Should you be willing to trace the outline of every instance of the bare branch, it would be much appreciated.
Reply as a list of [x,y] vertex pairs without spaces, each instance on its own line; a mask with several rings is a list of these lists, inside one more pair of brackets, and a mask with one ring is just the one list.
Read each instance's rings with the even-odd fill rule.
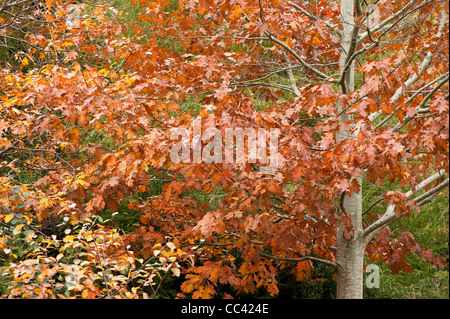
[[[410,97],[405,101],[405,104],[410,103],[413,99],[427,88],[440,80],[444,79],[446,76],[448,79],[449,72],[447,72],[436,79],[427,84],[418,90]],[[397,112],[401,109],[401,105],[398,105],[395,110],[390,114],[374,127],[376,129],[382,126],[392,118],[394,117]],[[381,111],[379,111],[372,114],[374,117],[372,118],[373,120],[378,117],[381,113]],[[421,105],[420,108],[422,107]]]
[[[396,205],[389,205],[386,210],[383,216],[376,221],[368,227],[363,231],[363,235],[366,239],[368,243],[376,234],[380,230],[387,225],[391,223],[399,217],[395,215]],[[412,190],[409,191],[405,194],[406,198],[410,198],[420,190],[443,177],[445,174],[445,170],[442,169],[437,173],[431,176],[420,183]]]
[[295,262],[299,262],[308,260],[320,262],[332,267],[337,268],[338,266],[337,264],[328,260],[323,259],[311,256],[306,256],[299,258],[278,257],[266,253],[260,252],[260,256],[271,259],[275,260],[286,261]]
[[[429,66],[432,60],[433,55],[432,52],[428,52],[418,69],[418,72],[413,74],[404,84],[406,89],[412,86],[419,78],[422,74]],[[391,98],[390,100],[390,104],[396,103],[401,96],[403,92],[403,87],[399,87]],[[446,21],[446,13],[444,12],[442,14],[438,31],[436,35],[439,38],[442,34],[442,30],[445,25]],[[394,111],[394,112],[387,117],[374,128],[382,127],[386,122],[390,119],[399,111],[401,107],[399,105]],[[382,113],[381,111],[378,111],[370,114],[369,119],[372,122],[378,118]],[[406,103],[410,102],[410,99],[414,98],[412,96]]]
[[248,83],[244,83],[240,82],[242,83],[233,83],[229,85],[232,87],[242,87],[257,86],[261,86],[275,88],[288,91],[298,96],[296,92],[291,89],[290,87],[278,84],[273,83],[257,82]]
[[368,37],[371,33],[373,33],[377,32],[381,30],[392,21],[396,19],[401,16],[405,16],[406,12],[415,4],[417,0],[412,0],[404,7],[396,13],[390,16],[379,24],[368,31],[360,35],[358,40],[361,42],[362,41]]
[[[331,82],[336,82],[336,80],[318,70],[311,65],[304,61],[302,57],[299,55],[291,48],[282,41],[273,36],[270,32],[266,30],[264,33],[268,38],[268,40],[270,40],[284,48],[287,51],[292,55],[294,56],[296,60],[300,62],[300,64],[308,69],[317,75],[324,80]],[[242,13],[247,21],[251,22],[251,20],[243,11]]]
[[292,70],[292,65],[290,60],[288,56],[284,53],[285,61],[286,59],[289,69],[288,67],[287,71],[291,84],[291,86],[297,97],[299,97],[301,94],[297,87],[296,83]]
[[449,185],[449,179],[447,178],[446,180],[437,186],[429,190],[423,194],[414,199],[414,203],[415,201],[419,207],[429,202],[441,191]]
[[[311,13],[301,7],[295,3],[294,3],[290,1],[288,3],[293,6],[293,7],[301,12],[307,16],[311,19],[317,21],[319,20],[319,18],[315,16]],[[332,29],[335,29],[336,27],[336,25],[333,25],[326,21],[324,21],[324,24],[328,27]],[[337,31],[339,31],[338,29]]]
[[279,45],[295,57],[295,59],[299,61],[301,65],[305,67],[317,75],[324,80],[332,82],[336,82],[336,80],[332,79],[331,78],[331,77],[323,73],[315,68],[311,65],[306,62],[291,48],[283,42],[272,36],[270,32],[266,31],[265,33],[270,39],[271,40]]
[[[429,93],[427,95],[422,101],[415,109],[418,111],[422,109],[430,98],[445,84],[449,81],[449,76],[447,75],[448,76],[444,79]],[[415,118],[416,115],[412,116],[407,115],[402,122],[398,123],[397,124],[393,129],[394,133],[398,131],[405,125]]]

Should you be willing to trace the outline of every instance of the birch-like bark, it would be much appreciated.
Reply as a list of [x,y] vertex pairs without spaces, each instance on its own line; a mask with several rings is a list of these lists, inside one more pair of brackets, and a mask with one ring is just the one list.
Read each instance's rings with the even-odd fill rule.
[[292,64],[288,56],[284,53],[284,57],[287,63],[288,67],[287,71],[291,84],[292,90],[296,93],[294,94],[298,97],[301,95],[296,84],[296,82],[295,78],[293,74],[292,68]]
[[[376,236],[379,231],[397,219],[395,212],[396,205],[389,205],[386,210],[382,217],[381,217],[376,221],[364,230],[363,235],[367,243]],[[445,170],[443,169],[437,173],[431,176],[420,183],[414,189],[409,191],[405,194],[406,198],[410,198],[420,190],[442,178],[445,174]],[[416,198],[415,201],[419,203],[419,202],[424,200],[428,197],[433,195],[442,188],[441,184],[445,187],[448,183],[448,179],[439,185],[435,188],[424,194]]]
[[[348,240],[344,237],[344,226],[340,225],[337,230],[336,236],[337,240],[336,256],[337,270],[337,299],[361,299],[363,296],[363,261],[365,246],[361,241],[362,225],[362,182],[363,176],[361,175],[356,178],[360,186],[360,191],[351,195],[343,194],[342,209],[349,215],[353,225],[353,237]],[[356,49],[354,35],[354,4],[353,0],[341,0],[341,16],[342,30],[340,64],[341,78],[341,93],[349,93],[354,91],[354,76],[355,72],[354,61],[350,65],[346,67],[349,56]],[[342,105],[338,105],[339,117],[339,122],[350,122],[354,119],[347,114]],[[350,138],[354,137],[350,131],[346,130],[340,130],[335,138],[338,143]]]
[[377,25],[372,28],[370,28],[370,30],[359,35],[359,42],[361,42],[365,39],[370,36],[371,33],[375,33],[376,32],[381,31],[388,26],[390,22],[395,20],[396,19],[406,15],[406,13],[409,9],[413,7],[417,0],[412,0],[404,7],[400,10],[394,14],[390,16]]
[[[405,88],[407,89],[413,85],[420,77],[424,71],[428,68],[432,60],[433,54],[432,52],[428,52],[418,69],[418,72],[413,74],[404,84]],[[438,30],[436,37],[439,38],[442,36],[442,32],[444,28],[446,23],[447,15],[444,10],[442,13]],[[399,87],[391,98],[390,100],[390,104],[393,104],[397,102],[401,96],[403,92],[403,88]],[[391,115],[387,116],[385,119],[375,126],[375,128],[381,127],[383,125],[390,119],[400,110],[401,106],[398,106]],[[376,120],[382,114],[381,110],[373,113],[369,116],[369,120],[372,122]]]
[[[379,231],[399,218],[395,213],[396,205],[389,205],[382,217],[365,229],[363,233],[363,236],[367,242],[374,238]],[[422,109],[435,92],[449,80],[448,71],[424,86],[413,95],[406,100],[405,103],[411,102],[422,91],[432,85],[438,83],[431,92],[426,95],[421,103],[416,108],[418,111]],[[444,188],[448,186],[449,181],[448,179],[413,200],[420,206],[428,202]],[[432,60],[433,54],[428,52],[418,69],[417,73],[414,73],[404,84],[407,89],[418,80],[422,74],[429,66]],[[411,198],[420,190],[432,183],[442,178],[446,170],[442,170],[421,182],[414,190],[412,190],[406,193],[406,198]],[[447,13],[443,10],[436,35],[437,39],[442,36],[442,32],[447,22]],[[399,87],[390,100],[391,104],[396,103],[404,91]],[[414,117],[407,116],[402,122],[397,124],[392,131],[397,131]],[[388,116],[375,127],[377,128],[383,125],[390,119],[391,119],[400,108],[400,106],[395,109],[393,113]],[[368,118],[372,121],[379,117],[382,112],[375,112]],[[410,8],[415,1],[411,1],[405,8]]]

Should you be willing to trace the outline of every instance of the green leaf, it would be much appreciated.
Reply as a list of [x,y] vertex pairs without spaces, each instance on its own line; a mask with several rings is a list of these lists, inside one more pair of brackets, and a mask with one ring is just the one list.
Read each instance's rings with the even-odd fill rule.
[[27,206],[27,201],[26,203],[25,201],[17,205],[17,208],[23,208]]

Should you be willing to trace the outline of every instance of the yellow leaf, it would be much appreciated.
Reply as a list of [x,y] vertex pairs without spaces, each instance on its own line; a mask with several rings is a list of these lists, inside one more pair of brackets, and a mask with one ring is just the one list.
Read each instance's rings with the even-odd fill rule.
[[88,297],[88,291],[87,290],[83,290],[82,294],[82,298],[87,299]]
[[28,232],[26,236],[27,243],[28,242],[30,242],[33,238],[35,236],[34,232]]
[[105,69],[102,69],[97,73],[102,74],[108,75],[110,71]]
[[75,237],[73,235],[69,235],[65,237],[64,237],[63,241],[66,242],[73,241]]
[[27,220],[27,224],[30,224],[32,222],[31,218],[30,218],[27,216],[22,216]]
[[72,177],[68,177],[63,183],[64,184],[68,184],[72,183],[73,179]]
[[89,233],[85,236],[85,240],[88,241],[88,242],[93,240],[92,234],[90,233]]
[[16,226],[15,229],[16,231],[20,231],[21,229],[22,228],[26,225],[24,224],[20,224]]
[[75,183],[82,186],[89,186],[90,184],[90,183],[80,179],[77,179]]
[[5,219],[5,223],[9,223],[12,219],[14,216],[13,214],[10,214],[6,216]]

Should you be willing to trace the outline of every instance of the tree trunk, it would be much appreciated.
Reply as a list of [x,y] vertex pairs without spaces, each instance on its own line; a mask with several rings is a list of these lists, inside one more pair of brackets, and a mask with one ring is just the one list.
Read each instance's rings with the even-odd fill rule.
[[346,240],[343,236],[343,229],[338,230],[337,257],[337,262],[338,266],[337,271],[337,299],[362,299],[363,295],[363,261],[365,245],[358,237],[356,240]]
[[[363,298],[363,260],[366,243],[362,236],[362,182],[363,176],[361,175],[356,178],[360,186],[360,192],[351,194],[343,194],[342,209],[349,214],[354,230],[352,238],[348,240],[344,237],[344,225],[339,226],[336,236],[337,240],[337,254],[336,262],[338,266],[337,275],[337,299],[359,299]],[[341,17],[342,29],[341,46],[340,67],[341,75],[344,79],[341,88],[341,93],[345,94],[350,93],[354,90],[354,61],[346,69],[347,60],[348,56],[355,50],[355,40],[352,41],[354,30],[354,0],[341,0]],[[338,105],[339,117],[339,121],[344,122],[353,120],[345,111],[341,105]],[[336,139],[338,143],[346,139],[355,137],[348,131],[343,130],[338,132]]]
[[[362,221],[362,191],[360,188],[360,192],[344,197],[343,208],[350,216],[353,226],[353,236],[349,239],[344,238],[344,226],[342,225],[338,228],[336,236],[337,240],[337,245],[336,262],[338,266],[337,271],[337,299],[363,299],[363,261],[365,249],[368,239],[363,236]],[[357,179],[361,187],[362,179],[362,174]]]

